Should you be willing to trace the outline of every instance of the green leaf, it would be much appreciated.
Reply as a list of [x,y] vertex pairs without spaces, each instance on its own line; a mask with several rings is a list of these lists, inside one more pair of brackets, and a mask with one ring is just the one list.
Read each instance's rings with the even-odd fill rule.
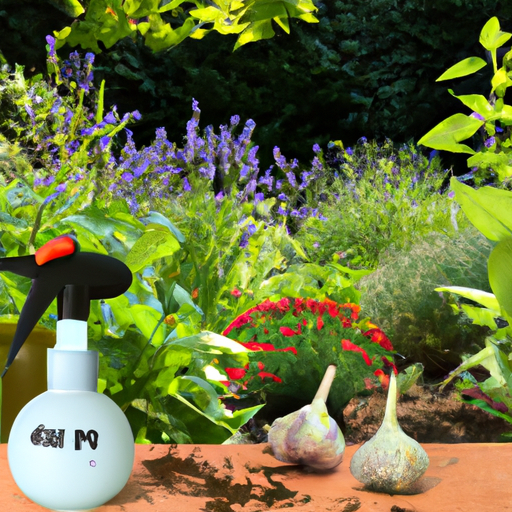
[[461,102],[472,110],[483,116],[488,121],[494,114],[496,118],[501,117],[495,111],[493,107],[489,103],[486,97],[482,95],[475,94],[469,95],[462,95],[458,96],[454,94],[453,90],[449,89],[448,92],[453,96],[461,101]]
[[467,146],[458,143],[472,136],[485,122],[460,113],[449,117],[440,123],[419,140],[418,144],[440,150],[444,150],[457,153],[464,153],[475,154],[474,150]]
[[420,363],[416,363],[406,368],[405,372],[401,372],[398,376],[397,381],[397,385],[400,394],[405,394],[417,381],[423,372],[423,365]]
[[172,222],[159,212],[150,212],[147,216],[142,219],[145,223],[150,224],[159,224],[166,227],[176,238],[180,243],[185,243],[185,237],[180,231]]
[[461,183],[453,176],[450,181],[451,188],[455,193],[455,198],[470,221],[480,232],[490,240],[497,241],[512,237],[512,215],[509,214],[512,210],[512,192],[491,187],[482,187],[477,190]]
[[492,17],[484,26],[480,34],[479,42],[489,51],[493,51],[500,47],[508,41],[512,35],[512,34],[501,31],[499,21],[497,17]]
[[498,243],[489,256],[488,265],[489,281],[492,289],[500,305],[506,311],[508,315],[512,315],[512,238],[508,238]]
[[461,307],[463,311],[472,321],[475,325],[486,326],[494,331],[497,329],[497,325],[495,319],[498,315],[497,312],[489,309],[480,307],[470,306],[466,304],[462,304]]
[[163,316],[160,312],[149,306],[141,304],[135,304],[130,309],[134,322],[137,327],[148,340],[151,340],[152,345],[159,347],[164,342],[165,336],[165,324],[163,324]]
[[456,286],[452,286],[450,287],[441,287],[435,288],[435,291],[447,292],[454,293],[463,297],[474,301],[480,304],[499,315],[501,310],[500,305],[495,295],[481,290]]
[[459,62],[444,72],[436,81],[448,80],[465,76],[469,75],[478,71],[487,65],[486,61],[478,57],[469,57]]
[[132,272],[137,272],[152,262],[156,260],[173,254],[180,249],[180,245],[174,236],[169,232],[157,230],[146,231],[133,246],[127,256],[125,262]]
[[84,11],[83,7],[78,0],[50,0],[50,3],[60,10],[65,13],[72,18],[76,18],[81,15]]

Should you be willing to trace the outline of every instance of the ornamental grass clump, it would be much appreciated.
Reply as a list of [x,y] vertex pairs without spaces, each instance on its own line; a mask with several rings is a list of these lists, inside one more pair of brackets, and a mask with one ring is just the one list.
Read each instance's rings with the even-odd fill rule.
[[[343,409],[352,397],[375,387],[382,380],[386,384],[383,368],[389,366],[394,368],[392,344],[382,330],[366,319],[359,319],[360,307],[354,303],[338,303],[327,298],[323,300],[285,297],[277,301],[266,300],[237,317],[224,331],[224,335],[236,340],[244,346],[254,351],[250,356],[248,371],[256,371],[259,365],[264,365],[265,371],[274,375],[263,389],[267,396],[280,402],[285,409],[291,402],[296,406],[302,402],[311,402],[329,364],[336,364],[339,378],[334,380],[328,404],[335,418],[340,418]],[[251,382],[248,378],[248,373],[232,378],[229,387],[234,391],[251,391]]]

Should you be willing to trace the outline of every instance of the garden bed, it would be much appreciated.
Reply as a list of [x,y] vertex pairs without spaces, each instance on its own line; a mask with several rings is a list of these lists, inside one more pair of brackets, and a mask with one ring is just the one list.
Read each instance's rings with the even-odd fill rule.
[[[401,396],[397,405],[397,413],[400,425],[406,433],[421,443],[492,443],[501,442],[503,434],[512,434],[512,425],[490,414],[475,406],[457,400],[455,391],[451,390],[440,392],[437,386],[415,386],[405,395]],[[379,428],[384,412],[386,400],[385,394],[377,392],[368,397],[359,397],[352,399],[344,411],[344,415],[346,431],[345,435],[347,443],[360,443],[371,438]]]

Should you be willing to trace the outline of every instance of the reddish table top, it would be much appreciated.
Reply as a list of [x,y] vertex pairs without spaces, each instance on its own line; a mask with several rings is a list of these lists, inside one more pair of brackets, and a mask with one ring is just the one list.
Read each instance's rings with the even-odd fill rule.
[[[420,482],[420,493],[413,495],[388,495],[364,491],[349,471],[350,458],[359,446],[348,446],[342,463],[335,471],[325,474],[308,473],[299,468],[278,462],[268,452],[268,444],[254,445],[137,445],[134,468],[128,484],[116,497],[95,511],[102,512],[252,512],[292,508],[300,512],[324,511],[339,512],[491,512],[512,510],[512,444],[459,444],[451,445],[429,444],[423,445],[430,458],[430,466]],[[8,468],[6,444],[0,446],[0,510],[12,512],[42,512],[46,510],[27,499],[16,486]]]

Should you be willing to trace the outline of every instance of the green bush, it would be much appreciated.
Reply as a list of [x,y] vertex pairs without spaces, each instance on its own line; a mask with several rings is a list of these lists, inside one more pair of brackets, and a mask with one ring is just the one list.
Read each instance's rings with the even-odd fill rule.
[[298,234],[298,238],[309,250],[310,255],[314,260],[329,261],[333,257],[357,266],[376,267],[381,252],[392,245],[397,250],[409,244],[419,236],[434,230],[452,233],[458,217],[456,211],[452,211],[452,202],[442,190],[442,184],[448,172],[441,170],[439,159],[435,157],[430,161],[419,153],[413,145],[395,148],[389,139],[382,144],[367,142],[364,138],[353,148],[344,149],[334,142],[325,157],[332,182],[329,188],[330,194],[320,208],[322,215],[328,220],[307,219]]
[[475,325],[466,317],[459,316],[442,295],[434,290],[437,286],[451,285],[475,287],[489,291],[486,262],[492,248],[491,244],[471,226],[453,236],[435,233],[424,236],[410,246],[397,251],[390,249],[384,254],[376,271],[362,279],[359,284],[362,291],[361,307],[388,335],[396,350],[406,358],[405,363],[420,362],[425,365],[425,374],[430,377],[442,377],[458,365],[462,354],[475,353],[483,346],[488,329]]

